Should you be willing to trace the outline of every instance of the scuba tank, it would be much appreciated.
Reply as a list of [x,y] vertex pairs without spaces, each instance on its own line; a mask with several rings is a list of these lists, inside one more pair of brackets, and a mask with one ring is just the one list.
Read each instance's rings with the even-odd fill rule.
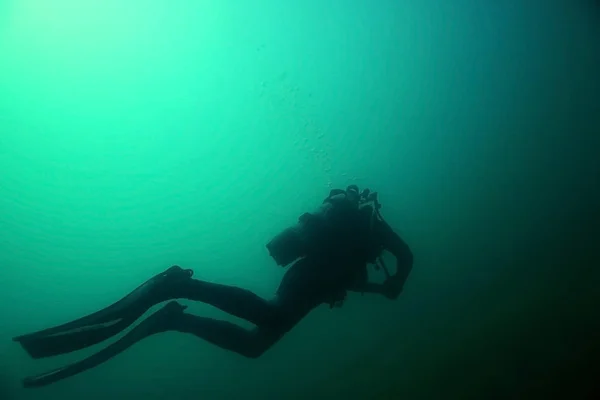
[[[348,218],[358,214],[362,210],[370,213],[368,230],[371,232],[376,219],[381,217],[379,210],[381,206],[378,201],[377,193],[365,188],[361,193],[356,185],[349,185],[346,190],[332,189],[319,208],[313,212],[302,214],[295,225],[287,228],[274,237],[266,246],[270,254],[279,266],[285,267],[300,258],[325,252],[330,245],[332,235],[344,234],[344,228],[348,223]],[[375,263],[381,251],[379,247],[372,245],[369,252],[368,262]]]
[[347,196],[348,192],[340,189],[333,189],[318,209],[313,212],[305,213],[300,216],[296,224],[287,228],[274,237],[266,246],[272,258],[276,261],[277,265],[284,267],[298,259],[313,254],[317,254],[325,249],[327,236],[331,234],[335,229],[336,222],[340,222],[340,217],[344,210],[352,207],[351,199],[353,195]]

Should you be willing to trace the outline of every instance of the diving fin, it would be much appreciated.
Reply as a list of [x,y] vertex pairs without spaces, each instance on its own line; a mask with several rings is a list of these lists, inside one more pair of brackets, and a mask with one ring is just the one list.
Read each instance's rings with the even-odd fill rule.
[[120,339],[102,350],[82,360],[54,370],[34,376],[28,377],[23,380],[23,387],[28,388],[41,387],[75,375],[97,366],[129,348],[137,342],[151,335],[169,330],[171,327],[169,323],[176,315],[183,313],[186,307],[175,301],[171,301],[162,308],[143,321]]
[[18,342],[31,357],[36,359],[63,354],[82,349],[99,343],[117,334],[129,326],[152,306],[161,302],[173,298],[175,292],[169,288],[185,279],[189,279],[193,275],[193,270],[185,270],[177,266],[173,266],[165,271],[151,278],[122,299],[102,310],[62,325],[13,338],[13,341]]

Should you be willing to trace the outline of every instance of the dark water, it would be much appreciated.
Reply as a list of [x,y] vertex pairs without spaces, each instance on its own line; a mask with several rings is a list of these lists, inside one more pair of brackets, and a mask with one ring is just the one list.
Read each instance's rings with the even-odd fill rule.
[[[0,399],[219,399],[240,398],[263,399],[475,399],[590,398],[598,372],[599,198],[600,164],[600,38],[598,2],[521,1],[479,2],[470,0],[249,2],[245,1],[70,1],[4,0],[0,8]],[[247,360],[175,332],[152,337],[98,368],[40,390],[21,390],[20,379],[73,361],[96,350],[35,362],[9,340],[16,335],[61,323],[111,304],[150,276],[175,263],[193,269],[200,278],[246,287],[265,297],[271,296],[284,272],[269,257],[264,246],[272,236],[323,199],[330,187],[344,187],[352,182],[380,191],[384,216],[414,249],[416,264],[402,297],[394,303],[378,297],[351,295],[342,309],[318,308],[260,360]],[[194,313],[234,320],[203,304],[189,304]]]

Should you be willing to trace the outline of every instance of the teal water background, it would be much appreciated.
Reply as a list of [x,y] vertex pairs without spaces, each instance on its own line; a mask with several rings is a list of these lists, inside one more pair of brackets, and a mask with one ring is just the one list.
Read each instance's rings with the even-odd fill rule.
[[[473,1],[230,1],[2,0],[0,4],[0,399],[282,399],[305,398],[423,399],[546,398],[560,386],[576,399],[590,388],[575,381],[586,373],[581,365],[599,348],[595,345],[597,268],[600,105],[599,8],[592,2],[528,1],[481,2]],[[262,296],[271,297],[284,271],[269,258],[265,245],[271,237],[321,201],[331,188],[353,183],[379,191],[384,215],[415,252],[415,268],[399,301],[351,294],[342,309],[318,308],[260,360],[246,360],[189,336],[169,332],[146,340],[101,367],[46,388],[30,391],[20,389],[20,379],[76,360],[89,352],[33,362],[10,338],[67,321],[111,304],[151,276],[174,264],[194,269],[198,278],[246,287]],[[186,303],[194,313],[234,320],[205,305]]]

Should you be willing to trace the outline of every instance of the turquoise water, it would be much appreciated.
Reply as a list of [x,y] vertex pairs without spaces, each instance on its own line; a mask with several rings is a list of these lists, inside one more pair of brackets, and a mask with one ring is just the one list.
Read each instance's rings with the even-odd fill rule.
[[[486,2],[460,1],[217,1],[3,0],[0,5],[0,399],[293,399],[297,398],[418,399],[547,398],[560,385],[575,399],[589,388],[575,383],[580,359],[598,349],[593,342],[595,287],[600,281],[593,256],[599,239],[593,223],[598,216],[597,196],[600,113],[598,8],[591,2],[525,1]],[[399,301],[352,293],[341,309],[318,308],[259,360],[248,360],[186,335],[169,333],[151,337],[98,368],[40,390],[22,390],[19,379],[69,363],[103,347],[46,360],[31,360],[9,338],[77,318],[116,301],[151,276],[174,264],[193,269],[201,279],[245,287],[266,298],[273,294],[284,272],[270,259],[264,244],[321,201],[332,188],[353,184],[379,191],[385,217],[415,252],[415,268]],[[186,302],[194,313],[239,322],[206,305]]]

